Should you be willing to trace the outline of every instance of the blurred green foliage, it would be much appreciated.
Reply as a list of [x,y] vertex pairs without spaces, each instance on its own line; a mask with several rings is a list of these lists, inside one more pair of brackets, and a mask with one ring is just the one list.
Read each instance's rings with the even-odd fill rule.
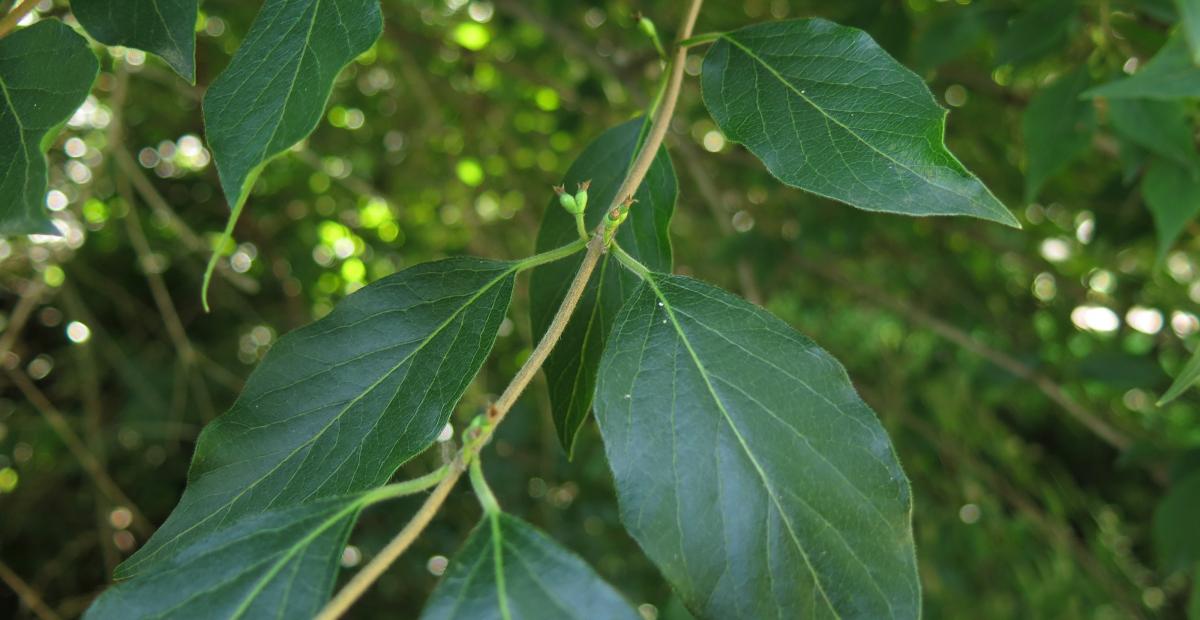
[[[1099,84],[1150,58],[1164,43],[1177,16],[1168,0],[1045,1],[711,0],[703,9],[697,31],[723,30],[762,20],[816,15],[865,29],[897,58],[918,70],[949,110],[947,144],[1022,220],[1020,231],[972,219],[916,219],[863,212],[778,185],[751,155],[726,143],[702,108],[697,76],[703,48],[691,54],[681,104],[669,140],[681,184],[673,231],[677,268],[758,301],[840,358],[891,434],[913,486],[919,560],[928,617],[1185,618],[1197,563],[1161,557],[1154,511],[1173,483],[1200,467],[1200,395],[1189,393],[1161,409],[1154,404],[1200,339],[1200,236],[1193,221],[1160,261],[1154,225],[1136,185],[1152,149],[1114,126],[1103,99],[1096,104],[1100,126],[1079,158],[1042,183],[1035,202],[1024,201],[1028,155],[1021,128],[1024,111],[1039,89],[1078,68]],[[640,111],[660,72],[656,53],[631,16],[640,9],[669,41],[680,3],[658,1],[384,0],[384,37],[339,76],[324,121],[302,146],[268,166],[255,186],[211,290],[212,314],[200,311],[199,287],[203,264],[229,213],[203,138],[199,100],[246,33],[260,3],[208,0],[201,5],[195,89],[143,52],[102,48],[102,73],[95,90],[51,148],[50,206],[65,235],[0,240],[0,526],[0,561],[61,616],[77,616],[108,581],[113,566],[144,540],[130,509],[99,491],[78,454],[89,452],[150,522],[161,522],[180,495],[197,429],[231,404],[244,378],[278,335],[310,321],[364,283],[425,260],[458,253],[510,259],[529,255],[550,190],[590,140]],[[501,427],[489,475],[503,505],[579,553],[651,617],[681,617],[668,588],[622,528],[595,427],[587,425],[569,462],[556,438],[540,380]],[[354,609],[360,617],[415,614],[480,513],[464,486],[413,550]],[[501,390],[531,348],[524,278],[492,358],[461,404],[458,421],[464,424]],[[344,563],[359,565],[385,543],[416,506],[414,499],[365,512]],[[0,617],[31,617],[10,590],[0,588]],[[60,416],[83,440],[73,451],[51,423]],[[440,457],[429,453],[404,468],[409,475],[425,471]],[[43,2],[41,15],[69,16],[65,1]],[[1183,121],[1194,127],[1198,106],[1179,102]]]

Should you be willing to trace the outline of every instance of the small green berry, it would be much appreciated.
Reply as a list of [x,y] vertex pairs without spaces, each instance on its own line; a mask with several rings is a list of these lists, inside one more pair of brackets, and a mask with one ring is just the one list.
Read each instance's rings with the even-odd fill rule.
[[578,209],[578,213],[585,211],[588,199],[588,190],[592,181],[588,180],[578,184],[578,190],[574,197],[574,199]]
[[574,197],[566,193],[564,187],[560,185],[552,187],[558,196],[560,204],[566,211],[573,214],[580,213],[582,210],[577,203]]

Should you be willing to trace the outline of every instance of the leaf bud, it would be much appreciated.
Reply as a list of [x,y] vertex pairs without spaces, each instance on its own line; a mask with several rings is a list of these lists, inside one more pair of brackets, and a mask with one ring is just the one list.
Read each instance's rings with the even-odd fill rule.
[[578,184],[578,190],[574,197],[579,213],[581,213],[586,209],[588,198],[588,191],[591,181],[587,180]]
[[576,202],[575,198],[571,195],[565,192],[565,187],[558,185],[552,187],[558,196],[560,204],[567,212],[574,214],[582,211]]

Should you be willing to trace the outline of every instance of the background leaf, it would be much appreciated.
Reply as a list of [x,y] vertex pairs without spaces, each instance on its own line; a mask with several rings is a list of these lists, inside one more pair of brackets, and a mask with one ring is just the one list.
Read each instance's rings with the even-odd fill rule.
[[618,319],[600,368],[596,411],[616,485],[624,524],[695,614],[703,618],[839,617],[918,618],[920,597],[910,519],[912,508],[909,487],[887,435],[873,413],[857,396],[843,368],[823,350],[765,311],[712,286],[679,276],[653,274],[630,298]]
[[92,38],[107,45],[131,47],[157,54],[181,76],[190,82],[195,83],[195,31],[198,9],[198,0],[71,0],[72,13]]
[[515,270],[514,264],[473,258],[456,258],[415,266],[373,283],[344,300],[326,317],[279,339],[253,373],[237,401],[227,413],[208,425],[200,436],[189,473],[187,487],[175,510],[149,541],[118,569],[119,579],[147,572],[199,537],[245,515],[367,489],[385,483],[400,465],[429,446],[446,423],[456,403],[487,357],[510,302]]
[[1167,102],[1144,99],[1114,99],[1109,102],[1109,120],[1116,132],[1124,139],[1187,168],[1200,171],[1200,162],[1197,158],[1187,107],[1181,102]]
[[997,43],[996,64],[1001,65],[1011,64],[1020,65],[1031,63],[1057,50],[1065,45],[1074,26],[1077,7],[1074,0],[1043,0],[1034,3],[1015,17],[1007,26]]
[[[601,258],[566,330],[544,365],[557,434],[564,449],[571,454],[580,429],[590,413],[598,364],[614,319],[629,292],[636,286],[637,276],[616,266],[610,253]],[[677,179],[665,147],[661,149],[635,196],[638,201],[632,208],[628,219],[618,230],[616,239],[631,255],[656,270],[670,271],[672,264],[669,224],[676,203]],[[585,149],[568,171],[562,183],[572,191],[580,181],[592,180],[585,220],[590,232],[600,223],[640,145],[639,137],[646,122],[637,118],[606,131]],[[576,256],[535,268],[530,282],[531,322],[536,340],[544,334],[582,258]],[[578,237],[574,220],[553,198],[544,213],[537,240],[537,252],[563,246]]]
[[[605,582],[581,559],[533,527],[508,514],[498,514],[492,517],[485,516],[450,562],[448,569],[420,616],[422,620],[485,620],[505,618],[534,620],[539,618],[637,620],[641,617],[612,587]],[[510,616],[501,616],[500,597],[501,587]]]
[[1025,196],[1027,202],[1033,202],[1043,184],[1066,168],[1071,162],[1086,152],[1090,146],[1095,123],[1094,105],[1088,100],[1080,100],[1079,95],[1090,84],[1087,70],[1077,70],[1059,79],[1036,93],[1022,117],[1022,131],[1028,159],[1026,175]]
[[373,44],[383,30],[378,0],[267,0],[226,70],[206,91],[203,104],[205,131],[228,203],[236,209],[243,203],[256,176],[268,161],[310,134],[320,120],[334,80],[343,67]]
[[1168,389],[1163,395],[1158,402],[1159,407],[1174,400],[1180,396],[1195,384],[1200,378],[1200,349],[1197,349],[1176,377]]
[[1175,35],[1168,40],[1154,57],[1149,60],[1131,76],[1118,79],[1098,86],[1087,91],[1086,96],[1094,97],[1121,98],[1144,98],[1162,100],[1173,100],[1200,96],[1200,68],[1195,65],[1182,35]]
[[939,107],[920,78],[887,55],[866,33],[819,19],[804,19],[754,25],[722,35],[705,57],[702,76],[704,102],[727,138],[747,146],[784,183],[867,210],[916,215],[969,215],[1018,227],[1016,219],[943,145],[945,110]]
[[1189,224],[1200,211],[1200,180],[1196,171],[1185,168],[1166,160],[1156,159],[1148,167],[1141,183],[1141,191],[1146,204],[1153,216],[1155,228],[1158,238],[1158,247],[1157,256],[1160,263],[1165,259],[1167,253]]
[[1192,0],[1174,0],[1179,14],[1181,27],[1191,51],[1193,64],[1200,64],[1200,4]]
[[1196,529],[1196,515],[1200,513],[1200,472],[1194,472],[1171,485],[1168,493],[1155,511],[1153,527],[1154,540],[1160,563],[1169,570],[1177,570],[1191,567],[1200,561],[1200,529]]
[[99,65],[85,39],[57,20],[46,20],[16,31],[0,39],[0,181],[0,235],[37,233],[58,234],[43,208],[47,185],[46,142],[85,100],[98,73]]
[[333,497],[301,505],[254,514],[193,540],[153,571],[109,588],[90,607],[85,617],[91,620],[173,618],[312,618],[329,598],[345,542],[360,508],[355,497]]

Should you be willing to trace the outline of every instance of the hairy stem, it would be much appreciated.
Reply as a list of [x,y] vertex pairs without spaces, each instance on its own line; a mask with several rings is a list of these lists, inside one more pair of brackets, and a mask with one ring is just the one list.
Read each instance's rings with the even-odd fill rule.
[[0,18],[0,38],[4,37],[12,31],[21,19],[34,10],[40,0],[25,0],[9,13]]
[[[332,620],[341,616],[415,540],[436,515],[475,454],[468,454],[468,449],[477,452],[494,432],[536,374],[560,338],[574,310],[581,298],[592,273],[605,249],[603,241],[603,222],[587,242],[587,251],[562,302],[544,335],[498,399],[487,411],[488,425],[478,440],[460,450],[449,467],[449,472],[436,487],[413,517],[386,547],[348,582],[317,616],[317,620]],[[645,144],[614,197],[612,208],[634,193],[643,181],[664,138],[677,102],[682,81],[686,49],[677,47],[661,105],[657,107]],[[703,0],[691,0],[677,37],[680,41],[690,37]]]

